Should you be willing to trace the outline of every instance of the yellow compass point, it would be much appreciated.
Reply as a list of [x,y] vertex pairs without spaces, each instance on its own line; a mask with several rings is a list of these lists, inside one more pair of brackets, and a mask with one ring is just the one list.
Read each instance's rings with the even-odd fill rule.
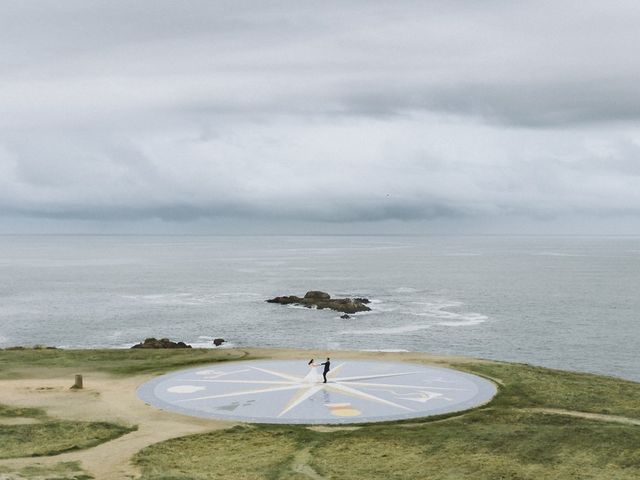
[[335,416],[344,417],[353,417],[358,416],[362,414],[362,412],[352,407],[350,403],[329,403],[325,405],[330,409],[330,413]]

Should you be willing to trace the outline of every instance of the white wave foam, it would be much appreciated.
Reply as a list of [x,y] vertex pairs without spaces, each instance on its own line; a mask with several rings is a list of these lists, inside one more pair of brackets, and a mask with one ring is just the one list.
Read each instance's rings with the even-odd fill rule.
[[359,312],[356,314],[358,317],[372,315],[378,315],[394,311],[396,309],[384,309],[386,310],[380,309],[372,309],[369,311]]
[[223,343],[219,346],[216,346],[210,341],[206,342],[186,342],[188,343],[194,348],[217,349],[222,349],[235,348],[235,344],[228,342]]
[[291,309],[296,309],[313,310],[317,310],[317,306],[315,305],[308,306],[292,304],[286,304],[285,306]]
[[410,287],[399,287],[394,290],[397,293],[414,293],[418,291],[416,288]]
[[408,333],[427,329],[431,328],[431,325],[412,325],[410,324],[402,326],[385,328],[375,328],[367,330],[348,330],[340,332],[340,334],[345,334],[364,335],[369,334],[380,335],[397,334]]
[[459,326],[474,325],[485,322],[489,316],[474,312],[463,312],[453,311],[450,309],[458,309],[463,306],[462,302],[452,301],[446,301],[444,302],[412,302],[415,304],[425,306],[423,311],[418,312],[412,311],[402,312],[409,315],[445,320],[437,323],[437,325],[448,326]]
[[377,352],[396,353],[409,352],[409,350],[403,349],[362,349],[358,351],[369,352]]
[[207,294],[201,295],[186,292],[184,293],[146,294],[136,295],[122,295],[123,298],[155,305],[183,305],[192,306],[207,305],[225,303],[231,298],[237,298],[260,297],[260,295],[255,293],[236,292],[226,293]]
[[[365,329],[351,329],[340,332],[341,334],[362,335],[398,335],[425,330],[434,326],[451,327],[461,327],[477,325],[487,321],[489,317],[481,313],[460,311],[463,304],[458,301],[440,301],[438,302],[410,302],[409,304],[403,305],[403,309],[397,313],[404,315],[408,315],[425,319],[417,323],[413,323],[395,326]],[[386,313],[390,311],[396,310],[400,307],[392,307],[384,311],[380,310],[376,313]]]
[[370,306],[371,310],[363,312],[358,312],[358,316],[365,315],[372,315],[397,311],[401,305],[389,303],[379,299],[370,299],[369,308]]
[[135,295],[123,295],[123,298],[139,301],[149,304],[162,305],[199,305],[208,303],[212,303],[211,301],[203,298],[198,298],[189,293],[176,293],[174,294],[157,294]]
[[538,252],[532,253],[532,255],[537,256],[541,256],[562,257],[584,257],[588,255],[559,252],[547,251],[549,252]]
[[438,322],[437,325],[442,326],[459,327],[477,325],[485,322],[488,317],[478,314],[478,318],[474,318],[469,315],[466,319],[458,321],[450,321]]
[[105,336],[110,340],[115,341],[119,339],[123,336],[124,332],[125,331],[119,330],[115,330]]

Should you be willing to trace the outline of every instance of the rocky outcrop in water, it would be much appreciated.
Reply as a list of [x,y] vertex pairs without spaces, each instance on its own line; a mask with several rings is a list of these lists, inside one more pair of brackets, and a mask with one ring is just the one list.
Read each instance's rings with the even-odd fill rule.
[[213,341],[213,343],[216,347],[221,345],[226,342],[225,341],[225,340],[221,338],[215,338]]
[[296,296],[279,296],[265,301],[269,303],[275,303],[283,305],[288,305],[290,304],[303,306],[308,308],[329,309],[348,314],[354,314],[358,312],[370,311],[371,310],[366,304],[371,302],[365,298],[340,298],[332,299],[328,293],[320,291],[308,291],[303,298]]
[[192,348],[191,346],[183,342],[174,342],[166,338],[158,339],[152,337],[144,340],[144,342],[135,345],[130,348],[135,349],[164,349],[187,348]]

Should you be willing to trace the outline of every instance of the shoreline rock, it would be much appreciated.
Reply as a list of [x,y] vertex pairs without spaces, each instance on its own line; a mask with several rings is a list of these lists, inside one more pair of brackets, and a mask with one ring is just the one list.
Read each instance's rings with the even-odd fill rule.
[[144,342],[135,345],[130,348],[133,349],[165,349],[188,348],[192,348],[192,346],[180,341],[175,343],[167,338],[157,339],[153,337],[145,338]]
[[14,346],[10,346],[3,349],[5,350],[55,350],[59,348],[55,346],[51,346],[36,344],[37,345],[27,346],[18,345]]
[[369,299],[359,297],[355,298],[340,298],[332,299],[328,293],[320,291],[308,291],[303,298],[294,295],[288,296],[279,296],[265,301],[268,303],[275,303],[283,305],[288,305],[290,304],[303,306],[308,308],[329,309],[348,314],[353,314],[372,310],[366,304],[370,303]]

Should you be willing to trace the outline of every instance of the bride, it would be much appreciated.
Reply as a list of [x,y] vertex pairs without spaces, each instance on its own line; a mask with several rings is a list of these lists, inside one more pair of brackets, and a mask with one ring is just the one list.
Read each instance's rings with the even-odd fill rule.
[[305,377],[303,378],[303,382],[310,383],[317,383],[321,381],[322,377],[317,369],[318,365],[314,363],[314,359],[311,359],[308,363],[309,371]]

